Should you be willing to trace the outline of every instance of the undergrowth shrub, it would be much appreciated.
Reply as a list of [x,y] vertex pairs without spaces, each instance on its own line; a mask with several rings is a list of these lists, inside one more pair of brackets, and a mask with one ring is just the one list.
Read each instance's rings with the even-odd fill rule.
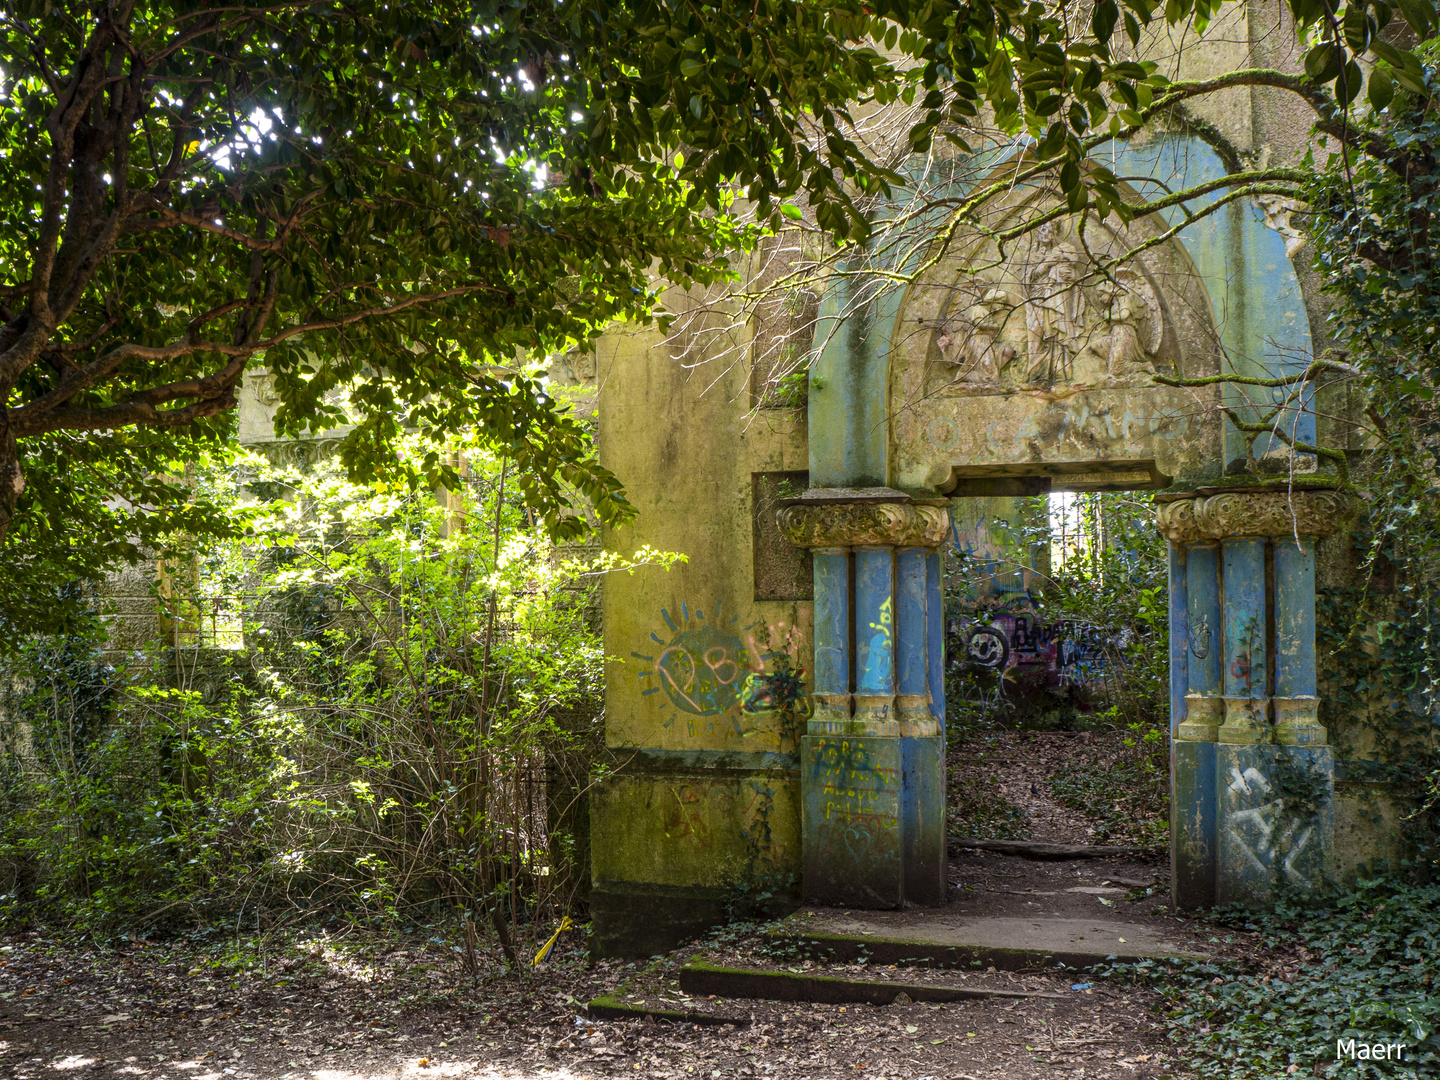
[[553,546],[529,518],[506,463],[472,449],[465,489],[441,501],[422,491],[347,483],[332,463],[284,471],[255,456],[204,483],[233,483],[268,496],[247,541],[220,559],[243,588],[243,649],[222,649],[203,629],[204,576],[173,604],[171,638],[116,670],[101,660],[102,625],[89,638],[36,642],[8,662],[3,727],[0,918],[12,924],[47,919],[101,935],[179,921],[267,924],[324,912],[374,923],[445,915],[458,921],[469,964],[479,935],[494,935],[512,962],[532,923],[583,902],[586,787],[605,769],[599,733],[603,659],[594,590],[603,573],[674,559],[643,550],[632,562]]

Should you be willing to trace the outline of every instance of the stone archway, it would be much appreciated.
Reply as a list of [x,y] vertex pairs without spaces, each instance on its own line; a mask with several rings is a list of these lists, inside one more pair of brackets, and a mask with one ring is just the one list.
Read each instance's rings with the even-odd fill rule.
[[[938,717],[943,645],[923,628],[939,620],[940,577],[917,568],[936,561],[937,542],[906,524],[912,516],[937,513],[946,496],[1032,494],[1055,486],[1078,490],[1162,489],[1173,503],[1224,493],[1248,508],[1212,536],[1224,554],[1207,562],[1205,547],[1172,539],[1169,565],[1172,770],[1172,858],[1177,902],[1192,906],[1263,895],[1282,874],[1316,883],[1324,876],[1328,847],[1323,806],[1312,816],[1307,867],[1238,840],[1246,820],[1269,836],[1276,823],[1251,804],[1275,786],[1264,778],[1291,767],[1297,753],[1318,777],[1318,807],[1333,779],[1302,688],[1254,685],[1240,708],[1257,720],[1243,733],[1250,747],[1277,743],[1270,716],[1284,714],[1278,731],[1308,730],[1308,743],[1285,750],[1216,751],[1221,732],[1193,743],[1179,728],[1186,717],[1192,590],[1243,606],[1251,628],[1268,617],[1265,595],[1287,596],[1276,638],[1303,664],[1307,631],[1313,685],[1313,526],[1243,525],[1274,491],[1236,490],[1226,479],[1229,440],[1222,410],[1228,391],[1217,385],[1176,387],[1162,380],[1213,377],[1268,355],[1255,319],[1229,317],[1252,308],[1234,289],[1257,287],[1249,267],[1271,242],[1260,213],[1221,220],[1239,254],[1228,261],[1211,241],[1192,254],[1163,219],[1145,218],[1126,226],[1068,215],[1048,188],[1019,186],[993,203],[985,219],[948,235],[903,296],[866,313],[863,334],[836,333],[822,355],[810,398],[811,490],[781,514],[790,539],[815,550],[816,715],[803,742],[801,772],[807,900],[888,907],[931,896],[943,866],[943,736],[898,729],[904,702],[929,689],[929,707]],[[892,663],[873,668],[871,631],[879,629]],[[1216,769],[1234,764],[1240,788],[1220,785]],[[850,528],[882,508],[887,528]],[[1276,554],[1287,531],[1296,537],[1298,558]],[[1295,276],[1287,262],[1270,266],[1278,287]],[[1305,578],[1305,534],[1311,538],[1310,575]],[[1314,476],[1309,487],[1331,489],[1335,482]],[[1222,664],[1241,646],[1227,637]],[[895,680],[901,666],[911,673],[908,689]]]

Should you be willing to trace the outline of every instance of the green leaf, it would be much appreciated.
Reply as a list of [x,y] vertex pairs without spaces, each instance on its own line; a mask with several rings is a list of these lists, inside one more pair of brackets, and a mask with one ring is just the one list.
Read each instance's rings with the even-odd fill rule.
[[801,209],[797,206],[791,203],[782,203],[779,208],[780,212],[786,217],[793,220],[800,220],[803,216]]
[[1120,15],[1119,7],[1115,0],[1097,0],[1092,17],[1092,32],[1097,40],[1103,44],[1109,42]]
[[1357,62],[1352,59],[1345,64],[1341,74],[1336,81],[1336,97],[1343,105],[1347,105],[1354,101],[1361,91],[1363,78],[1361,70]]
[[1313,81],[1319,83],[1327,82],[1337,77],[1342,69],[1343,61],[1343,52],[1332,42],[1323,42],[1309,49],[1304,60],[1305,73]]
[[1436,23],[1436,9],[1431,0],[1395,0],[1395,6],[1399,8],[1402,16],[1419,38],[1427,39]]
[[1393,99],[1395,91],[1395,84],[1391,74],[1380,67],[1372,69],[1369,82],[1367,96],[1370,104],[1377,111],[1385,109]]

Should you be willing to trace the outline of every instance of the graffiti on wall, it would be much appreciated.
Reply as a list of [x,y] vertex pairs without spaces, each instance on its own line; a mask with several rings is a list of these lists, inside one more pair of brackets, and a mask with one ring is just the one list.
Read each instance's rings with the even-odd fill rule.
[[655,648],[652,653],[631,652],[642,665],[638,673],[644,699],[663,694],[662,724],[667,728],[683,717],[690,736],[729,728],[739,735],[761,734],[745,717],[774,710],[795,699],[804,671],[788,661],[799,654],[803,636],[793,625],[755,621],[742,626],[739,613],[730,614],[717,599],[708,618],[703,609],[681,602],[678,620],[670,609],[660,609],[666,632],[649,634]]
[[1309,887],[1315,884],[1296,863],[1303,861],[1315,838],[1315,822],[1297,819],[1286,813],[1285,799],[1271,798],[1272,786],[1263,774],[1253,766],[1242,769],[1232,765],[1229,779],[1227,797],[1238,806],[1225,813],[1225,833],[1230,848],[1241,856],[1247,867],[1263,875],[1270,875],[1278,861],[1286,885]]
[[829,862],[844,856],[855,863],[871,864],[900,858],[894,842],[899,828],[899,797],[901,780],[898,769],[873,762],[869,747],[865,741],[840,738],[821,740],[816,747],[807,800],[816,800],[818,857]]
[[960,514],[952,512],[951,547],[961,559],[962,572],[969,578],[968,593],[974,601],[984,596],[1017,603],[1031,601],[1031,580],[1038,573],[1036,549],[1032,547],[1028,566],[1015,561],[1011,551],[1022,546],[1009,525],[998,519],[988,524],[980,521],[962,522]]
[[1073,620],[1045,622],[1029,612],[1000,608],[977,613],[973,620],[953,619],[947,628],[948,652],[961,665],[1000,672],[1010,677],[1026,676],[1054,687],[1082,686],[1100,679],[1108,673],[1107,658],[1113,652],[1124,648],[1125,643],[1105,629]]

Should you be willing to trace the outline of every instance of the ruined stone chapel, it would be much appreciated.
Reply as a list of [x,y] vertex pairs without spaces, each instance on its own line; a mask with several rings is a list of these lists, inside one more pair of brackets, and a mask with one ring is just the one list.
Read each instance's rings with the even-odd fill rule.
[[[1280,888],[1314,888],[1397,851],[1397,818],[1333,748],[1326,727],[1351,723],[1317,696],[1316,589],[1354,571],[1348,526],[1358,502],[1328,463],[1272,440],[1255,453],[1220,410],[1234,387],[1165,385],[1214,375],[1301,371],[1323,343],[1324,307],[1289,203],[1271,198],[1237,200],[1186,227],[1179,207],[1125,224],[1076,220],[1044,184],[1017,183],[989,207],[991,231],[957,237],[901,290],[865,292],[865,272],[836,276],[819,296],[813,358],[800,396],[766,395],[753,362],[708,363],[717,335],[700,319],[679,335],[623,328],[608,333],[577,378],[597,388],[601,459],[622,477],[641,516],[606,542],[627,554],[646,544],[689,556],[669,573],[618,577],[605,585],[606,737],[619,768],[592,796],[593,943],[600,954],[650,955],[725,917],[727,899],[744,887],[811,904],[870,909],[947,903],[942,555],[980,499],[1050,492],[1152,492],[1156,527],[1169,543],[1171,886],[1178,907],[1263,900]],[[1187,118],[1103,148],[1103,162],[1137,197],[1183,189],[1224,174],[1228,161],[1301,157],[1309,121],[1275,93],[1245,88],[1215,95]],[[1206,74],[1257,64],[1295,68],[1298,57],[1272,55],[1273,28],[1256,9],[1236,4],[1224,29],[1179,55],[1180,74]],[[1328,443],[1356,457],[1364,449],[1338,418],[1349,404],[1310,397],[1292,415],[1291,444]],[[1280,819],[1276,771],[1300,769],[1323,788],[1305,820]],[[791,669],[803,669],[804,716],[769,707],[756,689]],[[1015,172],[1023,146],[968,165],[975,184]],[[1047,223],[1004,247],[992,238],[1008,223],[1043,217]],[[1113,273],[1094,273],[1096,261],[1130,252]]]

